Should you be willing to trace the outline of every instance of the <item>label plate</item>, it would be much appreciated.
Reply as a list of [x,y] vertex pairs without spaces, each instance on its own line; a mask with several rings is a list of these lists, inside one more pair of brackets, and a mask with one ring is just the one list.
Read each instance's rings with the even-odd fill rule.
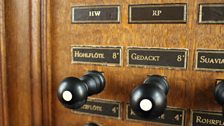
[[72,112],[81,114],[92,115],[100,116],[105,117],[119,119],[121,118],[121,106],[119,102],[106,100],[98,99],[88,99],[86,104],[84,104],[81,108],[76,110],[72,110]]
[[164,113],[165,114],[163,114],[159,117],[155,119],[151,120],[148,120],[140,117],[135,114],[131,109],[129,105],[127,105],[126,117],[127,119],[128,120],[142,122],[155,123],[164,124],[172,126],[185,126],[185,112],[186,114],[185,110],[177,108],[167,108]]
[[72,23],[119,23],[120,21],[120,6],[112,5],[104,5],[100,6],[73,6],[72,9]]
[[224,71],[224,50],[209,50],[201,49],[197,49],[196,54],[196,62],[195,69],[198,70],[217,71]]
[[140,48],[130,47],[128,48],[127,49],[127,60],[128,66],[146,67],[150,67],[159,68],[159,67],[173,69],[185,69],[187,68],[187,64],[188,50],[186,49],[175,49],[157,48]]
[[224,124],[224,122],[223,117],[221,111],[220,113],[218,112],[214,112],[200,111],[192,110],[191,113],[191,126],[223,126]]
[[212,24],[223,24],[224,22],[224,5],[223,3],[221,4],[200,4],[199,7],[199,23]]
[[72,56],[72,63],[89,64],[107,65],[108,66],[121,66],[122,64],[122,47],[110,47],[92,46],[72,46],[71,50]]
[[186,23],[187,19],[187,4],[153,4],[149,5],[129,5],[129,23]]

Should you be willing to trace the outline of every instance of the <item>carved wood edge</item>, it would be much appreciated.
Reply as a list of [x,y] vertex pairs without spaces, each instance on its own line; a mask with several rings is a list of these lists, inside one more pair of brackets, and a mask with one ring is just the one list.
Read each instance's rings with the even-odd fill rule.
[[5,11],[4,9],[5,5],[4,0],[0,0],[0,32],[0,49],[1,53],[0,58],[0,102],[1,100],[0,108],[1,108],[0,112],[2,112],[0,118],[1,122],[0,124],[4,126],[8,126],[8,110],[7,105],[8,107],[7,96],[7,78],[6,61],[6,49],[5,32]]
[[[40,36],[41,30],[41,18],[40,20],[41,1],[39,0],[32,0],[30,4],[30,24],[31,50],[31,55],[30,59],[31,63],[31,74],[32,78],[31,82],[32,86],[31,90],[32,94],[31,93],[32,101],[32,121],[31,119],[32,125],[36,126],[43,125],[42,102],[42,98],[41,69],[41,38],[40,39],[41,35]],[[7,56],[6,52],[7,48],[6,48],[5,27],[5,2],[4,0],[0,0],[0,37],[0,52],[1,50],[0,59],[0,108],[0,112],[2,112],[0,118],[0,125],[4,126],[8,126],[10,121],[8,117],[9,113],[8,112],[8,107],[7,86],[7,63],[6,56]]]
[[43,103],[46,103],[44,104],[43,105],[43,125],[47,126],[51,126],[53,125],[52,116],[52,94],[52,90],[51,85],[52,87],[51,70],[51,11],[50,0],[41,0],[41,54],[42,60],[41,58],[42,70],[42,85]]
[[31,80],[32,86],[31,90],[32,94],[32,125],[37,126],[43,125],[42,112],[42,93],[41,74],[41,40],[40,42],[41,38],[41,16],[40,12],[41,8],[41,1],[39,0],[31,0],[30,7],[30,17],[31,24],[30,22],[31,27],[30,25],[31,46],[31,55],[30,59],[31,65]]

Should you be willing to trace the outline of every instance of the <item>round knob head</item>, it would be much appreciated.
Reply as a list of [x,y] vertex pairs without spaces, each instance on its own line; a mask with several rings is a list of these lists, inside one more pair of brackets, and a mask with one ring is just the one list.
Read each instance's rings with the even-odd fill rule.
[[69,78],[65,78],[60,84],[58,88],[58,90],[57,95],[60,102],[66,107],[71,109],[75,109],[79,108],[84,104],[85,104],[87,99],[88,93],[87,89],[84,83],[82,82],[77,78],[71,77],[67,77]]
[[166,107],[166,96],[164,92],[159,88],[155,86],[152,86],[145,84],[139,86],[133,90],[130,99],[130,105],[133,111],[139,116],[145,118],[152,119],[157,117],[161,115],[164,111]]
[[221,105],[224,105],[224,81],[220,81],[222,82],[219,82],[215,89],[214,93],[216,101]]

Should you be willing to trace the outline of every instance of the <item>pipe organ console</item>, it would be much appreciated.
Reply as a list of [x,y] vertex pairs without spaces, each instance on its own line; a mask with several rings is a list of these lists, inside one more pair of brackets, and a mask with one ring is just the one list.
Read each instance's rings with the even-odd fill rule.
[[218,0],[102,0],[4,0],[0,0],[0,24],[1,28],[0,61],[0,126],[224,126],[224,120],[224,0]]

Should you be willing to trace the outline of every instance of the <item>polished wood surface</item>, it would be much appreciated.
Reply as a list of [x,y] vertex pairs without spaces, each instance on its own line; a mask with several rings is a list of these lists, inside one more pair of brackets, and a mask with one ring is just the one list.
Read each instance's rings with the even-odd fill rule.
[[[141,84],[148,74],[158,74],[166,76],[170,86],[170,90],[168,96],[168,105],[170,106],[182,108],[187,110],[187,126],[190,125],[190,110],[193,109],[217,111],[221,111],[221,107],[214,101],[213,91],[216,79],[224,79],[223,72],[194,71],[195,55],[196,48],[217,49],[224,49],[223,39],[224,29],[223,25],[213,24],[198,24],[198,7],[199,3],[223,3],[223,0],[170,0],[166,1],[160,0],[84,0],[15,0],[0,0],[0,43],[0,126],[82,126],[88,122],[96,122],[104,126],[160,126],[155,124],[127,121],[125,117],[125,105],[129,100],[129,96],[133,88]],[[89,70],[96,70],[104,72],[106,79],[106,87],[103,92],[92,97],[120,101],[122,104],[122,119],[118,120],[88,115],[75,114],[61,105],[58,100],[56,94],[58,85],[63,78],[70,76],[80,77]],[[177,70],[146,68],[127,67],[126,50],[127,46],[152,47],[179,48],[189,48],[188,66],[187,70]],[[159,3],[187,3],[188,7],[188,19],[187,24],[128,24],[128,4],[155,4]],[[92,45],[115,46],[124,46],[123,57],[124,64],[120,67],[112,67],[107,66],[71,64],[71,54],[70,49],[72,45]],[[121,24],[71,24],[71,7],[74,5],[121,5]]]
[[[111,125],[146,126],[156,126],[153,124],[139,123],[128,121],[126,121],[124,112],[121,120],[108,119],[106,118],[91,116],[87,116],[71,113],[71,111],[63,107],[59,102],[56,96],[56,91],[60,81],[67,76],[74,76],[79,77],[87,71],[90,70],[98,70],[104,72],[106,79],[106,87],[104,91],[93,97],[115,100],[122,102],[123,104],[127,103],[129,99],[129,95],[134,87],[142,83],[145,77],[149,74],[159,74],[167,77],[170,84],[170,90],[168,96],[168,105],[171,106],[187,109],[187,125],[189,125],[189,109],[196,109],[220,111],[220,107],[216,103],[213,96],[213,91],[216,79],[223,78],[223,73],[219,72],[194,71],[195,51],[198,48],[223,49],[224,47],[222,40],[224,30],[222,25],[203,25],[197,23],[198,17],[198,3],[214,3],[223,2],[220,0],[180,0],[166,1],[166,3],[188,3],[188,19],[187,24],[128,24],[128,4],[141,4],[164,3],[164,1],[160,0],[144,1],[146,0],[99,0],[95,1],[89,0],[84,1],[80,0],[71,0],[67,1],[55,0],[53,1],[49,0],[44,3],[47,6],[44,10],[45,23],[44,42],[45,46],[44,48],[45,70],[47,90],[45,94],[48,99],[52,102],[47,106],[49,111],[46,112],[51,115],[51,120],[48,125],[60,126],[77,125],[81,126],[90,121],[94,121],[106,126]],[[157,69],[126,67],[126,52],[124,49],[124,65],[121,67],[111,67],[92,65],[83,65],[71,64],[71,56],[70,51],[71,45],[90,45],[123,46],[125,50],[129,46],[152,47],[185,48],[189,49],[188,66],[187,70],[179,70]],[[71,12],[70,8],[74,5],[121,5],[121,24],[71,24]],[[124,105],[121,109],[125,110]]]
[[7,85],[6,76],[6,49],[5,32],[5,20],[4,16],[5,14],[4,5],[4,1],[1,0],[0,3],[0,35],[0,126],[4,126],[8,125],[7,121],[8,119],[7,106],[7,102],[6,83]]
[[25,1],[19,2],[12,0],[5,3],[5,20],[8,22],[5,22],[6,32],[6,49],[7,59],[6,57],[7,65],[7,92],[8,104],[7,109],[10,116],[8,121],[9,125],[32,125],[32,106],[30,102],[31,98],[31,91],[30,60],[30,49],[29,20],[29,1]]

